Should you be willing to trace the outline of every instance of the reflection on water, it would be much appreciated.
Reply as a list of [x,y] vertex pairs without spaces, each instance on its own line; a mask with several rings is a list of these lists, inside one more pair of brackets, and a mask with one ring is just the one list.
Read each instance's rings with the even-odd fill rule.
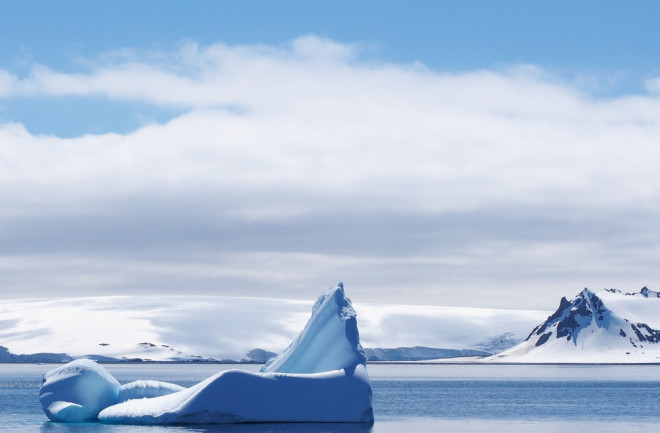
[[40,431],[44,433],[81,433],[85,432],[114,433],[126,432],[137,433],[304,433],[372,433],[372,426],[368,424],[348,423],[283,423],[223,424],[209,425],[181,426],[133,426],[92,423],[67,424],[48,422],[42,425]]

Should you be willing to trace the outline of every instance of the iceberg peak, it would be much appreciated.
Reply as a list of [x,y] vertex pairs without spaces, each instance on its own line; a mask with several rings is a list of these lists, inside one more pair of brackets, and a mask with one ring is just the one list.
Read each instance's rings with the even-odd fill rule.
[[360,342],[357,324],[357,316],[349,298],[345,294],[343,284],[341,283],[327,289],[319,296],[312,309],[312,314],[304,329],[294,341],[281,354],[267,362],[261,370],[263,372],[301,373],[308,374],[340,369],[352,369],[361,364],[366,364],[366,358]]

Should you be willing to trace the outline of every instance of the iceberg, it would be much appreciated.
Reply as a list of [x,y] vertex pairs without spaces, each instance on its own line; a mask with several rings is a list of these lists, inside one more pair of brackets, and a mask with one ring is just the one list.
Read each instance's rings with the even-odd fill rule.
[[176,385],[153,381],[137,381],[122,386],[102,367],[90,360],[77,360],[46,374],[39,398],[46,414],[52,421],[73,422],[96,420],[106,423],[121,424],[200,424],[266,422],[316,422],[373,423],[372,394],[364,353],[360,343],[355,310],[345,295],[343,284],[325,290],[314,305],[310,319],[300,334],[285,351],[265,364],[259,373],[231,370],[221,372],[189,388],[181,388]]
[[39,398],[43,409],[50,420],[60,422],[83,422],[92,421],[96,419],[100,411],[118,401],[120,386],[119,382],[106,370],[98,365],[94,361],[87,359],[79,359],[46,373],[43,378]]

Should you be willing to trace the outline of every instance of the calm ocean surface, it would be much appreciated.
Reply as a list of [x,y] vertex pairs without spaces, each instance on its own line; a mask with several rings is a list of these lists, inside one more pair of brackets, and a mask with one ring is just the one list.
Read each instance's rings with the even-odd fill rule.
[[[118,426],[98,424],[60,424],[49,422],[42,410],[38,397],[42,374],[57,366],[42,365],[0,364],[0,432],[22,432],[65,433],[76,432],[121,433],[161,433],[226,432],[246,433],[337,432],[393,433],[406,432],[513,432],[555,433],[590,432],[660,432],[660,366],[589,366],[431,365],[369,365],[368,370],[372,380],[375,423],[372,427],[349,424],[267,424],[204,426]],[[147,365],[107,365],[107,369],[122,383],[140,379],[162,380],[189,386],[219,371],[236,367],[224,365],[179,365],[151,364]],[[255,372],[259,366],[238,366]]]

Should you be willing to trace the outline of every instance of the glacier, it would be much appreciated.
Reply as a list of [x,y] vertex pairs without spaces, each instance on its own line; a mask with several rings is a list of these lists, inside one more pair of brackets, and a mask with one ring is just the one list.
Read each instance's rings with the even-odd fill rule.
[[[4,323],[0,331],[0,362],[29,362],[64,363],[81,358],[94,359],[102,363],[146,362],[249,362],[262,364],[285,349],[297,336],[308,320],[315,299],[303,300],[190,295],[186,296],[115,296],[41,299],[4,300],[0,305],[0,315]],[[531,329],[543,321],[553,311],[505,310],[478,308],[358,303],[353,304],[360,314],[360,340],[369,359],[369,349],[381,351],[377,358],[382,361],[408,360],[419,355],[418,347],[437,349],[434,353],[428,352],[424,359],[444,357],[466,350],[496,353],[513,346],[527,337]],[[441,353],[440,349],[451,352]]]
[[272,422],[338,422],[373,423],[372,392],[364,354],[360,341],[355,310],[345,294],[343,284],[328,288],[319,298],[312,309],[312,314],[303,330],[284,352],[267,363],[259,373],[231,370],[221,372],[189,388],[155,381],[138,381],[121,386],[108,371],[93,361],[84,359],[74,361],[45,374],[39,397],[45,413],[52,421],[67,422],[99,421],[116,424],[194,424]]

